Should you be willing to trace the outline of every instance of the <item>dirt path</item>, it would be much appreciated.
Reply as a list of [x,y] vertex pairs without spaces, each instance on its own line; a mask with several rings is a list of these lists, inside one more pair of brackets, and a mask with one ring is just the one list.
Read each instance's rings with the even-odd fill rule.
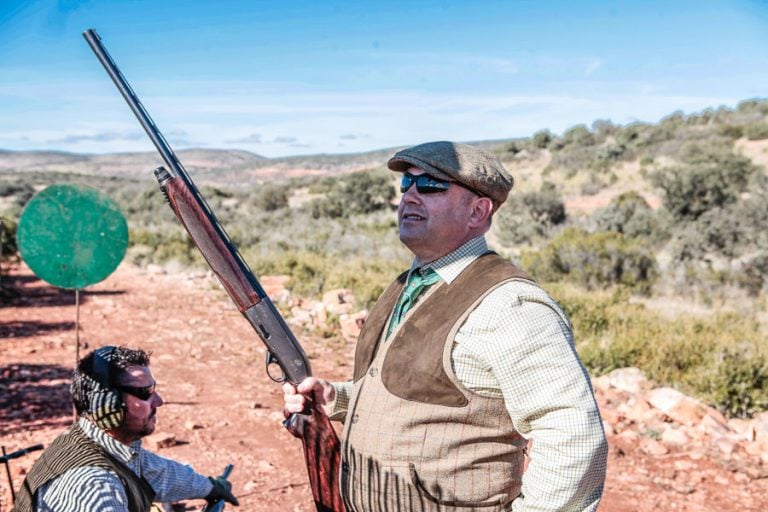
[[[158,412],[157,434],[175,436],[176,445],[159,449],[159,454],[190,463],[203,474],[218,474],[227,462],[236,464],[231,479],[244,511],[313,511],[299,443],[281,427],[281,386],[269,380],[264,371],[264,349],[249,326],[215,282],[205,274],[173,275],[154,274],[124,264],[110,277],[81,295],[81,340],[93,347],[105,344],[121,344],[153,351],[152,368],[166,403]],[[0,444],[10,452],[36,443],[47,444],[72,421],[67,387],[74,358],[74,293],[52,288],[35,279],[23,265],[2,278],[5,285],[0,311]],[[632,440],[613,435],[608,481],[602,511],[701,510],[765,510],[768,506],[768,479],[722,463],[705,453],[671,453],[659,458],[643,454]],[[353,344],[298,333],[317,374],[333,379],[347,378],[351,373]],[[16,489],[40,451],[11,462]],[[0,478],[0,510],[10,510],[10,494],[4,474]],[[189,510],[200,504],[189,502]]]

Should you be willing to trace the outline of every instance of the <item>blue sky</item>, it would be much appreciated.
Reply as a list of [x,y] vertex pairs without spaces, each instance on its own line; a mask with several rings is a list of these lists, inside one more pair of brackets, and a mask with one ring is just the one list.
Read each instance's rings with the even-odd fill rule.
[[93,27],[174,149],[193,147],[243,149],[267,156],[364,151],[440,139],[465,141],[528,136],[543,128],[559,133],[573,125],[605,118],[621,124],[640,120],[654,122],[677,109],[688,113],[768,95],[768,2],[751,0],[597,2],[593,1],[322,1],[0,0],[0,148],[15,150],[47,149],[89,153],[150,150],[154,149],[82,37],[83,30]]

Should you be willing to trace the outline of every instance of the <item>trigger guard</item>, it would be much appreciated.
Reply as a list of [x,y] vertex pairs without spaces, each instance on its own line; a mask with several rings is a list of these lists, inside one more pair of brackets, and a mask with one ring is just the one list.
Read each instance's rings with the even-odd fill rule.
[[277,378],[272,374],[270,368],[275,365],[276,365],[280,368],[279,362],[275,356],[268,350],[266,352],[266,372],[269,378],[273,381],[277,383],[282,383],[286,381],[285,373],[281,370],[281,375]]

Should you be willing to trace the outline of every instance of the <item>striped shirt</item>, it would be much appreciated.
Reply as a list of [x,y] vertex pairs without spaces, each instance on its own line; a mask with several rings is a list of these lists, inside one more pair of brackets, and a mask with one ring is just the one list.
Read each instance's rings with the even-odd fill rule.
[[[78,424],[86,435],[102,447],[110,454],[128,466],[134,473],[148,482],[156,493],[155,500],[159,502],[172,502],[185,499],[202,498],[208,495],[212,489],[212,484],[206,477],[195,472],[191,467],[157,455],[143,449],[139,439],[128,446],[111,437],[85,418],[80,418]],[[87,466],[69,470],[60,476],[40,487],[37,493],[37,512],[128,512],[128,500],[123,484],[114,472],[98,467]]]
[[[483,396],[502,398],[517,431],[532,442],[530,462],[523,476],[521,494],[512,504],[513,512],[576,511],[595,511],[602,493],[606,469],[607,445],[599,413],[589,378],[575,351],[570,321],[557,303],[538,286],[522,280],[513,280],[495,289],[473,310],[457,332],[451,354],[452,370],[465,387]],[[449,286],[467,266],[489,249],[483,236],[468,242],[455,251],[420,268],[418,260],[413,263],[411,272],[433,268]],[[331,418],[343,420],[349,403],[352,382],[334,383],[336,395]]]

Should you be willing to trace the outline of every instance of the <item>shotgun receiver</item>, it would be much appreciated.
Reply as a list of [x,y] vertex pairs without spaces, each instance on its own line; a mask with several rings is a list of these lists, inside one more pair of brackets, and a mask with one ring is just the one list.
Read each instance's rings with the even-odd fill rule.
[[[156,169],[155,176],[172,209],[239,310],[250,323],[267,348],[267,374],[276,382],[290,381],[295,386],[311,374],[311,367],[305,353],[274,305],[215,217],[190,177],[102,44],[95,30],[89,29],[82,34],[135,115],[160,154],[166,166]],[[339,440],[327,417],[313,403],[304,414],[293,415],[285,421],[285,426],[294,435],[302,440],[314,500],[318,511],[344,511],[338,484],[340,452]],[[269,371],[275,363],[282,371],[282,375],[275,377]]]

